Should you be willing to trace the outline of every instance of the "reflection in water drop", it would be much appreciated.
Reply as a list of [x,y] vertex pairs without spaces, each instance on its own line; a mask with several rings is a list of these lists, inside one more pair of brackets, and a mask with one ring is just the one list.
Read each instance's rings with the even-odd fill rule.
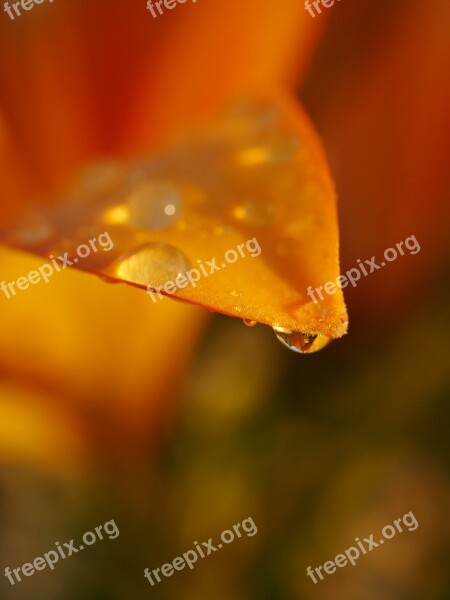
[[189,261],[181,251],[174,247],[163,243],[151,243],[140,247],[135,251],[123,257],[118,259],[112,268],[112,275],[118,278],[145,286],[149,286],[153,288],[161,288],[169,281],[175,281],[178,275],[183,274],[190,268]]
[[248,327],[252,327],[256,325],[258,321],[246,319],[243,319],[243,323]]
[[127,202],[129,210],[129,225],[134,227],[148,230],[165,228],[171,226],[179,217],[181,213],[182,203],[182,196],[180,190],[173,184],[163,181],[154,181],[141,184],[128,195]]
[[177,209],[176,208],[173,204],[167,204],[164,209],[165,214],[169,216],[173,216],[175,213]]
[[295,352],[303,354],[308,353],[313,353],[325,347],[331,340],[327,336],[319,335],[313,335],[295,331],[274,325],[273,329],[278,339],[289,349]]

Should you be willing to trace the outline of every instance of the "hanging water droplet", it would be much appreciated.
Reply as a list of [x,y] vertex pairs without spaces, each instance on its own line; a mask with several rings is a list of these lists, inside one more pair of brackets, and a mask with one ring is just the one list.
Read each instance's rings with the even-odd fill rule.
[[162,288],[169,281],[175,281],[179,274],[183,274],[190,269],[189,261],[181,251],[174,247],[163,243],[151,243],[143,246],[127,255],[118,259],[111,268],[114,277],[139,284],[145,286],[149,286],[153,288]]
[[182,195],[180,190],[173,184],[163,181],[153,181],[140,184],[130,193],[127,199],[127,204],[129,211],[129,225],[137,228],[149,230],[167,228],[177,221],[180,216],[182,207]]
[[277,337],[282,343],[285,346],[292,351],[303,354],[316,352],[326,346],[331,340],[326,336],[320,335],[308,334],[277,326],[274,326],[273,329]]
[[248,327],[252,327],[256,325],[258,321],[246,319],[243,319],[243,323]]

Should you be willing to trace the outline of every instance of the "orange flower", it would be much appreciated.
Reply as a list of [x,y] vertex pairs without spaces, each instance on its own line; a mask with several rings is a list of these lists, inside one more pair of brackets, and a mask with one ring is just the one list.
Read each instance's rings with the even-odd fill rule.
[[[233,98],[252,98],[276,108],[277,124],[261,137],[250,137],[250,145],[239,145],[240,137],[261,118],[257,109],[240,123],[235,144],[224,150],[225,165],[211,155],[209,165],[240,190],[254,193],[258,202],[264,202],[267,182],[264,166],[276,179],[268,200],[280,211],[272,226],[255,224],[265,255],[256,268],[234,264],[216,283],[213,278],[179,297],[234,315],[284,327],[337,337],[345,331],[345,310],[340,292],[329,300],[326,311],[319,312],[305,296],[306,286],[332,279],[338,274],[336,217],[334,195],[320,145],[303,112],[279,90],[287,90],[304,69],[315,37],[298,1],[287,0],[280,9],[271,1],[243,3],[236,0],[201,3],[153,21],[141,1],[119,5],[101,0],[82,5],[76,0],[67,0],[62,4],[45,4],[13,21],[0,21],[0,165],[4,194],[0,209],[5,230],[31,205],[30,198],[49,205],[48,215],[82,168],[109,156],[125,159],[132,169],[131,157],[143,151],[171,157],[174,150],[160,151],[172,136],[203,115],[217,120],[211,128],[188,137],[187,153],[198,142],[208,148],[231,125],[217,114]],[[79,440],[80,447],[101,430],[107,447],[120,435],[122,451],[130,442],[136,453],[151,430],[171,413],[169,399],[206,315],[197,308],[167,301],[155,307],[144,294],[127,287],[112,287],[78,272],[66,271],[56,278],[2,303],[0,357],[10,399],[4,406],[4,426],[22,418],[31,399],[42,415],[28,424],[29,447],[47,446],[42,455],[48,463],[57,462],[59,437],[43,430],[62,414],[57,427],[67,428],[67,439]],[[224,251],[256,235],[253,223],[239,223],[248,207],[243,201],[234,208],[235,224],[229,213],[196,211],[196,193],[187,203],[187,221],[212,230],[202,242],[197,230],[183,235],[183,228],[151,233],[154,242],[177,245],[194,260],[222,256]],[[4,248],[0,256],[4,281],[11,281],[37,268],[41,261]],[[71,226],[70,215],[58,235],[31,247],[37,255],[67,248],[80,240],[81,230]],[[280,145],[289,154],[283,171],[269,157]],[[112,277],[111,272],[86,263],[86,269]],[[80,214],[93,203],[89,196],[79,203]],[[218,227],[234,226],[231,235],[219,234]],[[237,287],[245,299],[228,301]],[[108,434],[96,418],[96,413],[108,421]],[[14,454],[14,439],[10,437],[5,452]],[[130,276],[122,278],[139,286],[145,283]],[[14,243],[30,250],[29,243]],[[125,234],[116,231],[121,243]]]

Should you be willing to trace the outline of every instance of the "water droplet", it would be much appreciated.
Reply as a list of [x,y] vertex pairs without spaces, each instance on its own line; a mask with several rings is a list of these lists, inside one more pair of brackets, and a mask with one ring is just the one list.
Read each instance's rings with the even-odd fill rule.
[[283,256],[289,256],[293,255],[298,252],[299,246],[299,240],[294,238],[286,238],[277,244],[276,249],[277,253]]
[[272,203],[264,202],[255,202],[248,200],[233,208],[232,213],[235,219],[257,226],[265,226],[270,224],[273,220],[276,213],[275,207]]
[[174,247],[163,243],[150,243],[145,245],[117,260],[112,267],[112,276],[145,286],[149,286],[153,288],[162,288],[169,281],[175,281],[178,275],[183,274],[190,268],[189,261],[181,251]]
[[247,134],[256,135],[276,127],[280,120],[281,113],[278,107],[267,103],[250,101],[246,100],[236,101],[230,105],[224,116],[226,120],[239,123],[241,127]]
[[79,179],[75,191],[85,194],[92,194],[98,192],[103,192],[117,188],[123,177],[123,169],[120,164],[113,161],[104,161],[85,170]]
[[149,157],[143,157],[135,161],[130,167],[126,175],[126,185],[133,187],[146,181],[152,180],[156,178],[161,177],[161,173],[167,169],[167,163],[165,157],[147,156]]
[[271,147],[259,146],[261,147],[257,147],[247,148],[243,150],[239,153],[238,158],[239,162],[244,166],[254,166],[264,164],[270,162],[273,158],[273,153]]
[[331,340],[327,336],[310,334],[300,332],[277,326],[274,326],[273,329],[277,337],[282,343],[285,346],[292,351],[303,354],[316,352],[326,346]]
[[173,184],[163,181],[154,181],[141,184],[128,195],[127,202],[129,210],[129,224],[134,227],[149,230],[166,228],[172,225],[179,217],[181,213],[182,203],[182,195],[179,189]]
[[243,319],[243,323],[248,327],[252,327],[256,325],[258,321],[246,319]]
[[52,225],[44,216],[37,212],[31,212],[18,224],[18,228],[7,234],[7,238],[13,243],[28,246],[38,245],[47,242],[54,235],[54,231]]
[[108,224],[117,225],[124,224],[128,222],[130,218],[130,209],[126,204],[121,204],[110,208],[103,213],[103,218]]

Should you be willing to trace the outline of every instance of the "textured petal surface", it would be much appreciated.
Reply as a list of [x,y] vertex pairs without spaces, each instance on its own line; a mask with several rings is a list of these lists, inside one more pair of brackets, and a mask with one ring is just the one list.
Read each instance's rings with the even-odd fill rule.
[[[160,155],[125,164],[106,164],[84,175],[58,206],[39,213],[35,223],[19,224],[16,229],[5,233],[7,242],[46,256],[68,254],[74,258],[78,245],[106,231],[115,246],[77,262],[82,269],[98,273],[106,277],[154,290],[234,316],[312,335],[338,337],[345,333],[347,321],[341,289],[316,304],[306,293],[308,286],[317,287],[339,276],[338,233],[334,190],[319,142],[305,115],[292,103],[280,96],[277,100],[235,103],[218,121],[191,130]],[[188,273],[188,283],[174,287],[167,284]],[[213,260],[218,268],[210,267]]]

